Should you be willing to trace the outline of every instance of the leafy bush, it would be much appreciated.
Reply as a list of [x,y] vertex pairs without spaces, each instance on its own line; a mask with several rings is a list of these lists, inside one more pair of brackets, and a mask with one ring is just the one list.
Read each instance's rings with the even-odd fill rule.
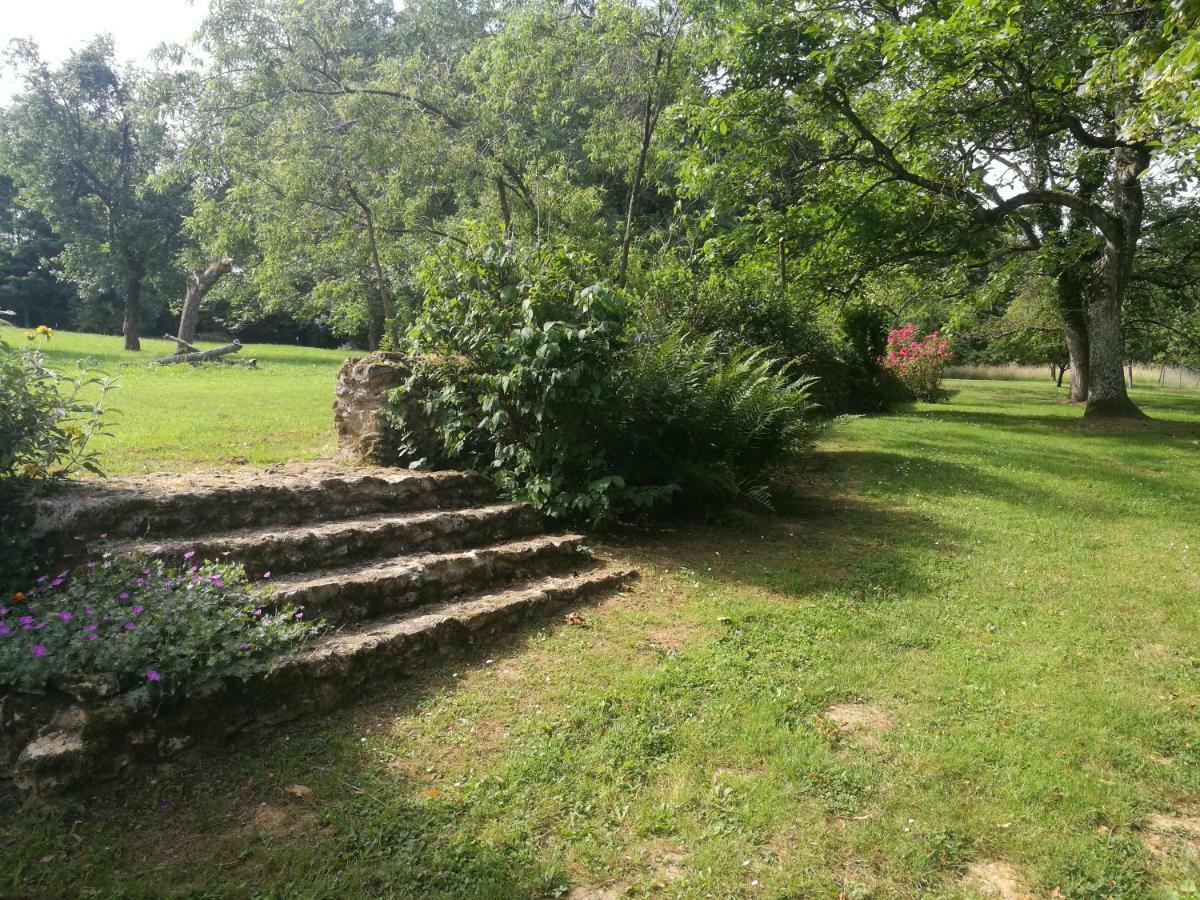
[[840,348],[807,307],[779,289],[776,275],[749,265],[706,273],[689,271],[678,260],[668,257],[655,266],[646,280],[646,307],[656,321],[679,325],[692,333],[716,336],[720,345],[726,349],[745,348],[762,350],[765,355],[790,361],[795,368],[815,378],[809,390],[819,413],[830,416],[860,410],[851,391],[847,362]]
[[[28,346],[16,350],[0,339],[0,478],[50,479],[63,477],[81,469],[100,473],[96,455],[90,448],[91,439],[104,432],[102,397],[114,385],[110,379],[81,368],[77,374],[68,375],[50,368],[37,342],[51,340],[53,330],[41,325],[36,331],[24,333]],[[93,387],[101,399],[91,402],[84,401],[83,394]]]
[[260,588],[252,588],[239,566],[209,562],[192,564],[190,552],[179,564],[156,558],[109,557],[71,572],[40,576],[32,587],[12,595],[0,609],[0,688],[37,689],[79,676],[115,676],[125,699],[133,704],[185,694],[199,683],[253,673],[294,650],[316,630],[293,606],[272,607]]
[[808,379],[796,379],[780,364],[755,352],[719,353],[716,339],[697,341],[676,330],[635,336],[625,296],[595,281],[592,260],[559,248],[520,249],[495,242],[478,251],[447,250],[428,259],[420,277],[426,299],[402,346],[415,359],[409,383],[393,396],[394,420],[403,431],[407,406],[419,404],[418,415],[433,425],[446,461],[470,465],[490,475],[506,495],[529,502],[552,517],[601,523],[629,510],[649,511],[674,501],[723,502],[742,494],[764,498],[763,477],[810,441]]
[[940,383],[942,371],[951,359],[949,343],[936,330],[919,339],[916,326],[911,322],[889,332],[886,355],[882,361],[884,367],[896,375],[916,398],[929,401],[937,399],[940,395]]
[[890,314],[882,307],[867,302],[848,306],[842,311],[841,318],[846,366],[845,376],[852,410],[862,412],[877,412],[885,410],[895,403],[909,398],[907,389],[894,373],[882,365],[887,348]]

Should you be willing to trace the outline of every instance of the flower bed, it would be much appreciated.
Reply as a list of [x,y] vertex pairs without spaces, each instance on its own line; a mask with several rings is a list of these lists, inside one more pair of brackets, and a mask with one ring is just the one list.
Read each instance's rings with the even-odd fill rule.
[[25,590],[16,592],[0,608],[0,690],[39,691],[77,682],[80,678],[101,679],[109,685],[107,693],[120,695],[132,707],[186,695],[196,684],[247,675],[296,650],[317,628],[304,620],[302,611],[289,606],[275,606],[264,587],[249,584],[241,567],[225,562],[197,561],[189,551],[181,560],[111,556],[54,575],[44,574]]

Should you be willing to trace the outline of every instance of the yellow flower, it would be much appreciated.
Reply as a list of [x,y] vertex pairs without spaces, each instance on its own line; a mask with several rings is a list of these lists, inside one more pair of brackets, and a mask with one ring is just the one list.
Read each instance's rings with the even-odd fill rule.
[[36,477],[42,471],[38,465],[30,463],[24,467],[24,472],[27,477]]
[[36,336],[33,332],[25,331],[24,336],[27,341],[33,341]]
[[41,334],[47,338],[52,337],[53,333],[53,329],[47,326],[43,325],[39,325],[36,329],[37,333]]

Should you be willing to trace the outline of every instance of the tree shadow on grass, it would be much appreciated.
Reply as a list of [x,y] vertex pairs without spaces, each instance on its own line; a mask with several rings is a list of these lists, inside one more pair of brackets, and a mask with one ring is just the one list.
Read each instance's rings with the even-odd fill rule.
[[[576,880],[546,849],[538,833],[489,827],[518,798],[503,799],[531,760],[484,751],[497,790],[495,808],[477,793],[465,800],[425,773],[445,761],[384,758],[371,738],[395,722],[425,716],[461,691],[456,674],[473,671],[493,658],[510,658],[534,650],[538,632],[564,627],[539,620],[452,658],[432,660],[424,673],[380,686],[376,694],[324,718],[315,717],[261,735],[249,736],[159,771],[128,774],[92,798],[48,814],[0,812],[0,887],[22,896],[58,896],[90,890],[100,895],[185,891],[197,896],[264,892],[274,896],[325,896],[332,890],[354,896],[543,897]],[[835,467],[809,483],[798,506],[781,515],[735,514],[724,524],[677,523],[675,528],[621,531],[605,540],[605,549],[647,570],[665,574],[686,567],[717,582],[744,584],[788,609],[837,585],[853,591],[879,581],[902,593],[926,590],[925,575],[908,561],[935,549],[935,534],[921,516],[865,500],[840,489],[844,471]],[[436,749],[454,752],[450,741]],[[635,603],[654,603],[648,594]]]
[[[223,751],[181,766],[119,782],[106,796],[44,815],[0,812],[0,894],[59,896],[90,890],[99,895],[159,894],[183,889],[195,896],[261,893],[278,896],[321,896],[333,891],[353,896],[545,897],[574,879],[547,849],[535,822],[507,832],[490,826],[523,802],[510,783],[522,777],[521,757],[498,755],[485,777],[496,778],[494,799],[478,793],[468,802],[423,774],[440,760],[387,760],[373,748],[371,733],[387,723],[425,716],[460,690],[454,675],[483,665],[488,658],[511,657],[530,650],[544,620],[483,644],[454,659],[434,660],[421,675],[381,686],[378,694],[345,710],[235,742]],[[731,613],[797,615],[826,603],[859,605],[927,595],[936,585],[937,561],[971,537],[905,504],[905,491],[925,496],[965,490],[1015,505],[1051,508],[1070,502],[1080,511],[1107,515],[1111,502],[1078,495],[1079,461],[1065,445],[1062,454],[1036,446],[1003,447],[1004,474],[989,469],[988,454],[997,452],[996,429],[1049,429],[1068,424],[1061,419],[1029,425],[1018,417],[942,409],[912,416],[954,414],[985,426],[977,436],[940,435],[937,445],[922,446],[918,437],[892,451],[826,451],[795,477],[792,499],[776,514],[736,513],[720,524],[681,522],[667,528],[623,530],[605,539],[605,549],[667,579],[680,572],[686,582],[708,580],[727,589],[723,595]],[[1021,471],[1035,469],[1063,475],[1062,492],[1032,486]],[[1102,468],[1086,476],[1115,490],[1129,487],[1129,473]],[[1161,484],[1147,474],[1144,487],[1164,496],[1180,484],[1176,476]],[[982,459],[979,466],[945,458],[948,451]],[[297,798],[285,788],[302,783],[312,795]],[[648,592],[638,603],[656,602]]]

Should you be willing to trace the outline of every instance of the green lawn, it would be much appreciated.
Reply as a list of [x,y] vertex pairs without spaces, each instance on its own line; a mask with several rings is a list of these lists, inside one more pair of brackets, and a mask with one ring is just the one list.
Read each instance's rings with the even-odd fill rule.
[[[984,896],[978,872],[1010,877],[1036,896],[1101,897],[1194,896],[1198,844],[1141,828],[1151,815],[1200,816],[1200,502],[1200,394],[1137,392],[1157,424],[1122,427],[1086,425],[1047,383],[954,382],[949,402],[888,417],[856,419],[835,430],[797,481],[797,500],[786,513],[620,534],[603,549],[637,563],[644,577],[631,592],[583,610],[583,625],[555,621],[431,671],[339,716],[236,747],[224,758],[121,785],[108,798],[40,812],[9,811],[0,822],[0,894],[123,897],[181,893],[195,897],[961,897]],[[324,414],[333,356],[310,365]],[[167,378],[229,384],[256,373],[184,373]],[[843,730],[831,718],[861,722]]]
[[[121,337],[62,332],[56,332],[45,348],[54,366],[71,370],[80,359],[116,378],[121,388],[108,394],[113,437],[97,441],[105,471],[112,474],[254,465],[326,455],[333,451],[332,408],[334,377],[339,363],[352,353],[281,345],[247,345],[236,358],[257,358],[258,368],[177,365],[162,368],[152,362],[172,352],[173,345],[163,340],[143,340],[141,353],[124,352]],[[7,329],[9,342],[18,343],[15,330]],[[205,350],[217,344],[200,344]]]

